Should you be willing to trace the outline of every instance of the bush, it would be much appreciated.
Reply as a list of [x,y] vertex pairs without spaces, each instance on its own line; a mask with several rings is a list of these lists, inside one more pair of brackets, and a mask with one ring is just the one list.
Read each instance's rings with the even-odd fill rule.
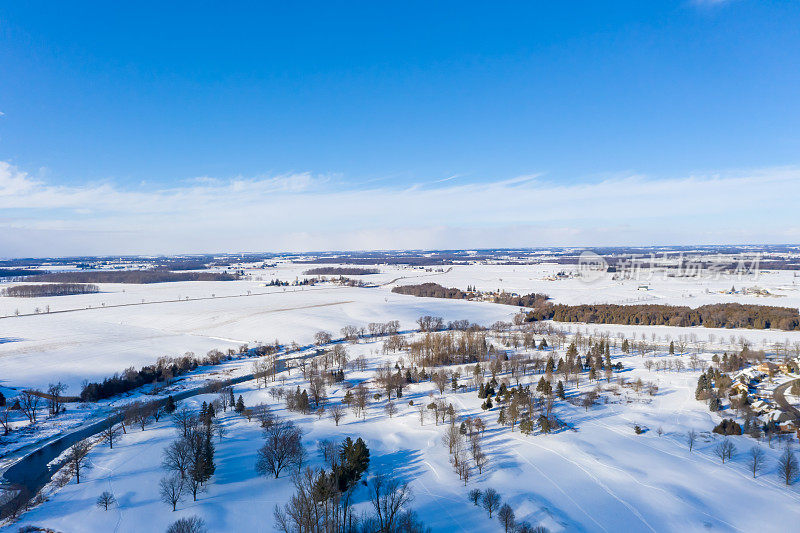
[[730,419],[725,419],[713,429],[713,432],[722,435],[742,435],[742,429],[740,425],[734,421]]
[[203,519],[197,516],[186,517],[181,518],[170,525],[166,531],[166,533],[207,533],[208,530]]

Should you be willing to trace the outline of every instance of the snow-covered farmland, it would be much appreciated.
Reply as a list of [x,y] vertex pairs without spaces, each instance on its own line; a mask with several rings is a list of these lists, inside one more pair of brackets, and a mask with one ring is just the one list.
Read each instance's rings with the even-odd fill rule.
[[[433,531],[498,531],[498,521],[467,501],[468,489],[494,487],[514,510],[517,519],[558,531],[779,531],[799,518],[797,488],[784,486],[776,475],[776,460],[782,450],[743,436],[731,437],[740,453],[723,466],[712,451],[721,438],[709,432],[722,418],[693,397],[698,372],[648,372],[643,361],[663,355],[670,340],[684,339],[690,352],[734,350],[745,340],[752,348],[770,350],[777,342],[789,347],[800,341],[799,332],[670,327],[566,324],[558,326],[571,333],[646,341],[661,348],[645,357],[615,353],[628,383],[639,377],[659,385],[654,397],[613,384],[604,384],[600,402],[589,410],[560,400],[555,413],[569,425],[557,433],[527,435],[497,425],[497,407],[485,412],[474,390],[444,393],[461,419],[481,416],[488,426],[483,444],[489,458],[488,469],[473,475],[466,487],[454,472],[441,439],[444,429],[429,416],[421,426],[416,405],[440,396],[431,382],[410,385],[397,405],[399,412],[390,419],[384,410],[386,399],[372,400],[364,421],[350,413],[338,427],[327,417],[294,414],[251,381],[235,387],[248,405],[267,403],[279,416],[295,420],[303,431],[311,466],[323,466],[315,447],[318,440],[363,437],[373,454],[368,479],[383,471],[410,482],[416,498],[411,506]],[[797,306],[800,302],[792,272],[768,272],[748,280],[726,275],[716,279],[658,278],[646,282],[603,279],[588,284],[578,278],[555,276],[564,265],[478,265],[426,268],[380,266],[381,274],[360,277],[375,286],[365,289],[324,283],[313,286],[265,286],[271,279],[298,280],[309,266],[285,262],[267,269],[246,268],[243,280],[223,282],[187,282],[146,285],[102,284],[101,293],[32,299],[0,298],[0,355],[0,390],[11,396],[24,387],[44,387],[58,379],[68,384],[67,394],[78,394],[83,379],[99,380],[125,368],[152,363],[160,356],[275,342],[308,344],[320,329],[337,335],[343,326],[398,320],[402,329],[415,328],[418,316],[429,315],[484,324],[511,320],[518,308],[483,302],[421,298],[391,293],[392,286],[431,281],[450,287],[545,293],[565,303],[663,303],[689,305],[723,302]],[[178,516],[200,514],[212,531],[273,531],[273,506],[285,503],[293,491],[288,474],[276,480],[257,476],[253,467],[262,432],[257,425],[229,411],[221,416],[229,435],[217,444],[217,470],[208,490],[196,503],[184,500],[175,514],[157,497],[161,451],[176,435],[167,417],[143,431],[128,432],[111,451],[101,444],[90,453],[91,468],[80,485],[70,484],[49,494],[49,500],[23,515],[8,531],[30,523],[62,531],[161,531]],[[393,362],[403,354],[380,355],[381,341],[347,345],[352,357],[363,352],[371,363],[368,371],[347,371],[347,385],[365,381],[375,392],[374,371],[380,363]],[[44,438],[99,414],[103,406],[70,408],[67,414],[39,424]],[[747,471],[745,453],[754,444],[765,450],[768,467],[755,479]],[[251,371],[249,359],[217,366],[211,371],[229,377]],[[102,490],[113,491],[119,503],[105,512],[93,504]],[[761,286],[772,296],[725,292],[732,287]],[[345,389],[341,383],[328,389],[329,403],[340,404]],[[694,452],[687,450],[684,437],[690,428],[701,434]],[[365,487],[356,491],[357,511],[369,511]],[[305,386],[296,371],[286,379],[286,387]],[[207,396],[197,396],[184,402],[195,410]],[[584,376],[580,392],[568,388],[568,396],[593,389]],[[207,379],[203,369],[184,379],[189,382]],[[632,431],[635,423],[647,429],[641,436]],[[25,436],[18,444],[30,443],[34,436]],[[526,377],[534,386],[540,375]]]
[[[270,288],[263,294],[254,294],[235,297],[221,298],[222,290],[234,291],[233,282],[195,283],[205,285],[202,289],[209,295],[216,294],[216,298],[103,308],[96,303],[101,294],[48,298],[62,305],[72,305],[63,299],[94,300],[93,309],[0,319],[0,330],[6,341],[0,345],[0,387],[44,387],[54,380],[62,380],[70,386],[69,393],[78,393],[81,380],[102,378],[129,367],[150,364],[163,355],[179,355],[189,351],[202,354],[211,349],[225,349],[258,342],[271,343],[275,341],[309,343],[317,331],[326,330],[336,334],[345,325],[365,326],[369,323],[399,320],[402,328],[412,328],[419,316],[429,314],[441,316],[448,320],[466,319],[483,324],[490,324],[498,320],[510,320],[516,310],[508,306],[450,300],[426,300],[392,293],[380,288],[366,289],[326,285],[302,288]],[[183,288],[162,285],[147,293],[146,301],[157,300],[163,291],[187,293]],[[133,302],[140,301],[139,294],[133,297],[127,289],[122,297],[132,298]],[[104,293],[104,300],[114,301]],[[202,288],[191,286],[197,292]]]
[[[309,342],[316,331],[327,330],[336,333],[346,324],[361,326],[374,321],[400,320],[402,328],[412,327],[421,314],[444,316],[445,320],[466,319],[488,325],[497,320],[509,320],[515,310],[509,307],[473,302],[421,299],[390,293],[392,286],[430,281],[463,289],[472,284],[480,290],[503,290],[520,293],[537,292],[549,295],[558,303],[658,303],[696,306],[708,303],[733,302],[800,307],[800,291],[793,271],[768,271],[742,278],[721,274],[716,279],[666,278],[656,275],[649,281],[601,279],[588,284],[579,278],[552,279],[557,272],[575,270],[567,265],[474,265],[428,268],[381,265],[381,273],[359,278],[381,286],[365,289],[326,284],[309,287],[267,287],[263,284],[273,279],[292,281],[306,277],[302,273],[313,265],[283,262],[266,269],[245,269],[245,280],[225,282],[184,282],[143,285],[101,284],[101,293],[43,298],[0,298],[0,330],[0,387],[43,387],[56,378],[66,382],[74,394],[83,379],[98,379],[129,367],[151,363],[160,355],[178,355],[189,351],[201,354],[211,349],[225,349],[246,343],[282,341]],[[797,340],[797,335],[778,331],[736,331],[755,343]],[[774,297],[723,293],[732,287],[764,286]],[[667,328],[641,328],[648,335]],[[698,336],[709,335],[703,328],[691,328]],[[31,316],[12,316],[32,313],[37,309],[42,313]],[[626,329],[604,326],[608,331]],[[639,290],[643,282],[649,289]]]

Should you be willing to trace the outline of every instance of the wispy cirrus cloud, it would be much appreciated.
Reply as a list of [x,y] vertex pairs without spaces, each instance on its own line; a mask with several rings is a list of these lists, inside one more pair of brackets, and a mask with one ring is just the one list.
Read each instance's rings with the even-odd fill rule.
[[490,182],[466,183],[452,180],[404,189],[369,183],[356,188],[341,186],[334,178],[307,173],[228,179],[205,177],[185,181],[181,186],[158,188],[125,188],[110,182],[72,186],[56,185],[32,176],[8,163],[0,163],[0,256],[123,253],[168,253],[255,250],[301,250],[388,248],[494,247],[499,246],[653,244],[756,242],[787,242],[800,240],[800,228],[794,213],[794,199],[800,195],[800,168],[779,168],[663,179],[634,175],[567,184],[552,183],[539,174]]

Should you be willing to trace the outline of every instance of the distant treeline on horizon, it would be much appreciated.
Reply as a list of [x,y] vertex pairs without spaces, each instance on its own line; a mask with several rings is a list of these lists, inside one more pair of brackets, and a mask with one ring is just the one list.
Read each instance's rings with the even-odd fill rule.
[[319,267],[307,270],[302,273],[305,275],[332,275],[336,276],[359,275],[371,275],[380,273],[380,270],[373,268],[343,267]]
[[186,271],[174,272],[167,270],[154,269],[156,270],[81,271],[49,273],[32,276],[30,281],[43,282],[76,283],[111,283],[144,284],[185,281],[229,281],[238,279],[238,275],[226,273]]

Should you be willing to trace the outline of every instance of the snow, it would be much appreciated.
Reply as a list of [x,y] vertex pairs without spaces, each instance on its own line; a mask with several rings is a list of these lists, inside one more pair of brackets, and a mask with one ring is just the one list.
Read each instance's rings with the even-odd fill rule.
[[[98,308],[58,314],[13,317],[0,320],[3,336],[19,340],[0,344],[0,386],[45,388],[48,383],[60,380],[69,385],[68,394],[78,394],[83,379],[98,380],[131,366],[138,367],[152,363],[161,355],[181,355],[188,351],[203,354],[212,349],[238,348],[241,344],[273,341],[309,343],[317,331],[326,330],[337,336],[344,325],[365,326],[369,323],[399,320],[403,329],[416,327],[416,319],[425,314],[441,316],[448,320],[466,319],[488,325],[499,320],[510,320],[516,310],[510,306],[449,300],[427,301],[378,289],[353,288],[327,285],[297,291],[276,289],[263,295],[185,301],[123,307]],[[238,282],[212,282],[205,292],[219,294],[219,286]]]
[[[365,420],[355,419],[350,411],[337,428],[330,419],[288,413],[266,393],[251,383],[236,386],[236,394],[243,394],[246,405],[267,402],[279,416],[292,418],[301,426],[312,466],[323,466],[315,445],[320,440],[362,436],[371,452],[370,476],[382,471],[409,481],[416,496],[412,506],[433,531],[498,531],[499,523],[466,500],[469,489],[493,487],[514,508],[517,519],[548,527],[552,531],[786,531],[786,525],[800,519],[797,488],[783,486],[775,474],[775,461],[782,448],[759,444],[771,459],[767,470],[754,479],[747,470],[744,452],[756,442],[748,437],[731,437],[740,453],[723,466],[712,452],[720,437],[708,432],[720,419],[692,396],[698,372],[649,372],[643,368],[643,357],[615,355],[630,371],[623,373],[628,380],[640,377],[660,385],[656,397],[607,384],[618,392],[602,392],[607,401],[588,410],[560,401],[556,413],[573,427],[551,435],[527,435],[496,425],[497,409],[483,413],[475,391],[445,392],[445,400],[453,403],[459,416],[482,416],[488,426],[483,445],[490,458],[487,469],[464,486],[449,464],[447,449],[440,441],[445,426],[435,424],[430,416],[421,427],[416,409],[407,402],[428,402],[430,393],[439,396],[430,382],[411,386],[397,404],[399,411],[391,420],[382,410],[386,400],[372,401]],[[272,507],[285,503],[292,491],[290,479],[284,472],[278,480],[256,476],[253,463],[261,440],[258,425],[230,412],[221,415],[229,429],[227,438],[217,444],[217,470],[208,492],[200,495],[197,503],[185,499],[175,513],[157,497],[161,450],[176,436],[167,419],[142,431],[134,429],[120,439],[113,451],[101,444],[90,453],[91,466],[80,485],[72,483],[49,496],[51,500],[25,514],[22,520],[6,530],[29,524],[50,527],[60,531],[162,531],[179,516],[196,514],[204,518],[211,531],[273,531]],[[348,373],[350,383],[369,378],[375,367],[396,357],[375,354],[380,343],[367,343],[348,348],[352,355],[360,351],[369,355],[370,370]],[[120,504],[106,512],[94,507],[94,500],[104,489],[114,493]],[[692,427],[702,435],[691,454],[685,443],[685,432]],[[355,493],[358,510],[369,510],[363,488]],[[342,401],[343,386],[329,388],[330,402]],[[285,381],[288,388],[302,383],[297,371]],[[632,432],[633,423],[648,428],[641,436]],[[210,395],[185,401],[195,408]],[[583,379],[582,391],[594,388]],[[535,384],[539,375],[525,377]]]
[[[466,488],[454,473],[441,438],[444,429],[429,416],[422,427],[411,401],[428,403],[435,392],[431,383],[410,386],[396,404],[400,411],[390,420],[382,409],[386,400],[372,401],[365,421],[355,419],[350,411],[337,428],[329,418],[292,414],[251,381],[234,387],[248,405],[267,402],[279,416],[294,419],[303,430],[311,466],[323,466],[315,448],[318,440],[362,436],[372,452],[369,477],[383,471],[410,481],[415,497],[412,507],[433,531],[498,531],[499,523],[466,500],[469,489],[493,487],[514,508],[517,518],[556,531],[785,531],[800,518],[798,486],[785,487],[774,472],[782,448],[744,436],[731,437],[740,453],[723,466],[712,452],[720,437],[709,432],[722,418],[693,398],[698,372],[646,371],[643,356],[616,354],[625,367],[624,378],[657,382],[659,390],[655,397],[603,382],[602,402],[589,410],[559,401],[555,413],[572,427],[550,435],[525,435],[497,425],[497,409],[484,413],[474,391],[444,393],[461,417],[482,416],[488,427],[483,445],[490,462],[482,475],[474,474]],[[78,394],[82,379],[101,379],[127,367],[152,363],[158,357],[272,341],[308,343],[319,329],[337,334],[343,325],[400,320],[402,330],[414,327],[417,317],[427,314],[488,324],[511,320],[517,308],[480,302],[418,298],[390,293],[392,286],[430,281],[453,287],[545,293],[565,303],[668,303],[694,306],[727,301],[787,306],[800,305],[792,272],[765,272],[757,279],[648,279],[649,291],[638,291],[639,281],[602,280],[590,285],[578,279],[551,280],[553,273],[571,268],[563,265],[475,265],[425,269],[381,265],[381,274],[361,277],[381,286],[368,289],[325,284],[309,287],[263,287],[270,278],[292,281],[313,265],[283,263],[266,270],[247,269],[247,279],[241,281],[168,283],[142,286],[103,284],[101,293],[29,300],[0,297],[0,316],[50,306],[51,314],[0,318],[0,387],[8,397],[12,387],[43,387],[58,379],[70,385],[67,394]],[[257,425],[229,411],[221,416],[230,431],[217,446],[217,470],[208,491],[195,502],[184,500],[175,513],[157,498],[161,451],[176,435],[167,418],[143,431],[131,430],[110,451],[104,444],[93,448],[84,481],[48,493],[49,501],[24,514],[22,520],[1,530],[11,532],[28,523],[62,531],[162,531],[180,515],[202,515],[211,531],[273,531],[272,508],[286,502],[293,490],[287,473],[277,480],[257,476],[253,465],[262,434]],[[686,338],[691,353],[733,348],[743,338],[755,349],[800,342],[800,332],[582,324],[562,324],[563,329],[589,335],[603,332],[665,344],[670,339]],[[359,351],[369,357],[371,370],[347,373],[348,382],[371,379],[378,364],[395,361],[401,354],[380,355],[380,341],[348,346],[352,359]],[[71,405],[66,417],[41,423],[40,438],[77,425],[103,411],[103,404],[82,410]],[[180,387],[209,378],[209,374],[241,375],[249,371],[250,360],[229,362],[186,378]],[[754,479],[746,467],[745,453],[752,445],[761,445],[769,459],[767,469]],[[721,293],[731,287],[762,286],[780,298]],[[104,489],[113,492],[120,504],[104,512],[93,502]],[[701,435],[693,453],[688,451],[684,436],[692,428]],[[363,487],[355,494],[359,511],[369,510]],[[341,402],[343,387],[328,388],[329,401]],[[287,388],[301,383],[296,370],[286,381]],[[197,396],[185,402],[195,408],[210,396]],[[594,388],[583,375],[581,392]],[[633,432],[634,423],[648,429],[640,436]],[[525,377],[535,384],[539,375]]]
[[[43,387],[58,379],[69,384],[68,393],[77,394],[83,379],[97,380],[131,366],[140,367],[164,355],[180,355],[188,351],[201,354],[213,349],[225,349],[247,343],[282,341],[309,342],[319,329],[338,333],[342,326],[399,320],[403,328],[411,328],[420,315],[429,314],[452,320],[464,318],[487,325],[499,320],[510,320],[516,310],[512,307],[464,301],[421,299],[389,292],[393,286],[431,281],[464,289],[471,284],[482,290],[504,290],[521,293],[538,292],[550,295],[558,303],[658,303],[696,306],[708,303],[733,302],[788,306],[800,306],[800,294],[792,271],[767,271],[741,279],[735,275],[719,275],[719,279],[667,278],[656,276],[647,281],[652,290],[644,292],[636,290],[641,280],[612,281],[604,278],[589,284],[578,278],[550,281],[554,273],[575,268],[568,265],[458,265],[450,267],[425,268],[382,265],[380,274],[358,277],[381,286],[373,288],[349,288],[328,283],[310,287],[264,287],[262,283],[274,279],[289,281],[306,278],[302,273],[315,265],[284,262],[270,269],[246,269],[246,280],[222,282],[183,282],[142,285],[100,284],[101,293],[33,299],[0,297],[0,334],[0,387]],[[653,335],[742,336],[754,345],[800,340],[800,332],[740,330],[710,330],[703,328],[632,327],[590,325],[589,329]],[[738,288],[757,284],[782,297],[769,297],[721,293],[734,285]],[[12,316],[17,308],[23,314],[50,308],[51,314]]]

